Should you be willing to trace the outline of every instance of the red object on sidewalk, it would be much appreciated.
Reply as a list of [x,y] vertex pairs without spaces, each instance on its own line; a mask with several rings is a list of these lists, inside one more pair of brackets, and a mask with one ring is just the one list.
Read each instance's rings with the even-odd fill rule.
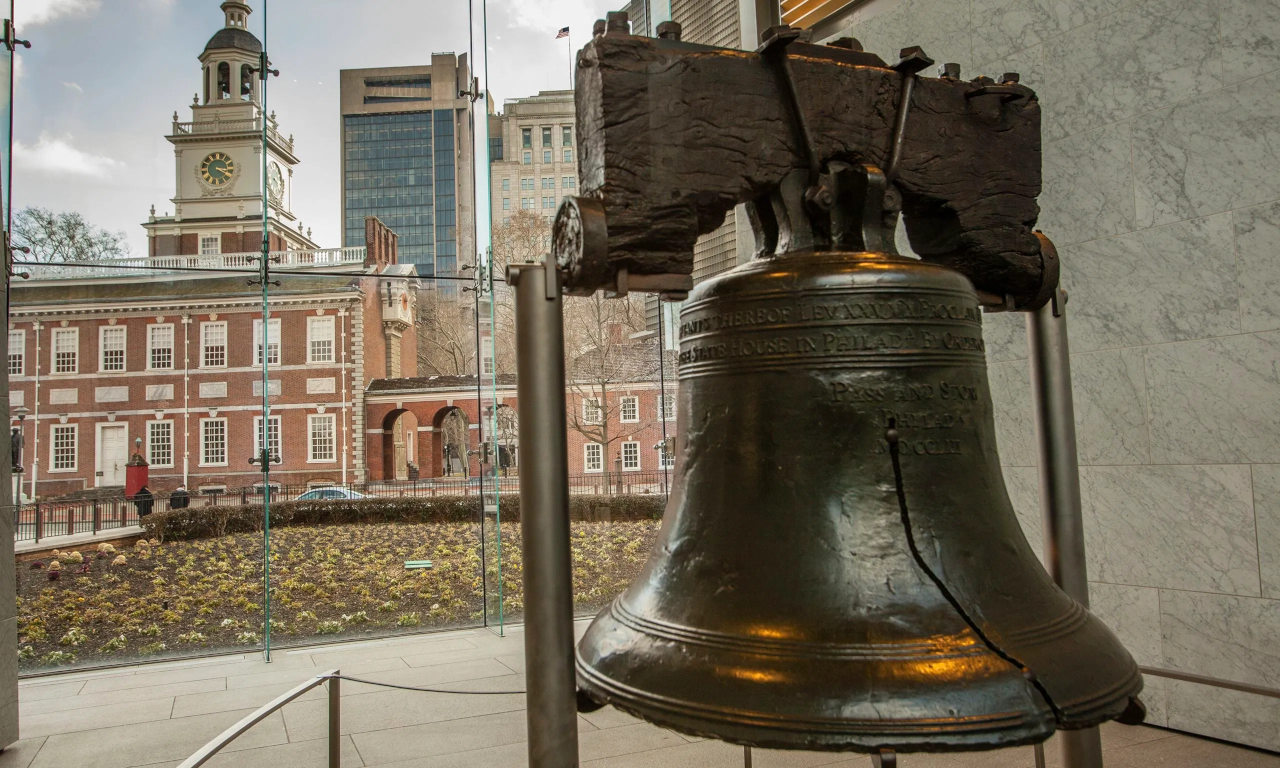
[[125,490],[125,499],[132,499],[142,487],[146,486],[149,481],[149,464],[140,453],[134,453],[126,467]]

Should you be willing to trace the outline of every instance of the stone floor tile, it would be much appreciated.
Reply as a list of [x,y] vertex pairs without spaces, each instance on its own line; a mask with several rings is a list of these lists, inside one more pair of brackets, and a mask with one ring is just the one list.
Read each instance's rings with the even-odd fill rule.
[[102,692],[221,677],[253,675],[257,670],[267,670],[273,673],[283,670],[314,668],[309,657],[300,657],[294,661],[285,657],[269,665],[259,659],[166,668],[160,667],[129,675],[92,678],[86,681],[82,693]]
[[93,730],[169,719],[173,708],[173,697],[133,702],[124,705],[109,705],[83,708],[67,712],[54,712],[39,714],[29,714],[20,710],[20,732],[23,737],[34,737]]
[[[343,698],[342,724],[344,733],[355,734],[516,711],[523,713],[524,695],[473,695],[461,696],[385,689],[381,691]],[[327,701],[307,701],[290,704],[284,711],[290,739],[296,741],[323,737],[327,731]],[[476,690],[518,690],[519,682],[510,677],[469,681],[469,687]]]
[[353,740],[367,766],[372,766],[405,761],[523,742],[526,738],[525,713],[521,710],[484,716],[464,718],[371,732],[353,734]]
[[1169,738],[1126,747],[1106,752],[1107,768],[1198,768],[1202,766],[1216,766],[1235,768],[1280,768],[1280,755],[1221,743],[1176,733]]
[[716,741],[707,740],[633,754],[582,762],[583,768],[742,768],[743,762],[742,748]]
[[135,702],[225,690],[225,678],[206,679],[105,692],[83,694],[42,699],[32,701],[20,700],[21,717],[56,712],[68,712],[67,717],[74,717],[72,710],[111,705],[124,705]]
[[[378,672],[361,673],[358,669],[348,672],[345,668],[342,673],[373,681],[402,685],[431,687],[438,686],[460,690],[469,690],[469,686],[453,684],[496,677],[515,678],[510,669],[492,659],[481,659],[453,664]],[[375,686],[349,681],[343,681],[343,696],[368,693],[380,689]],[[510,690],[523,690],[523,682],[518,680],[511,685]]]
[[[320,739],[262,747],[217,755],[205,765],[211,768],[302,768],[327,765],[328,749],[328,739]],[[350,737],[342,737],[342,768],[360,768],[365,764]]]
[[46,737],[25,738],[5,748],[0,754],[0,768],[28,768],[45,742]]
[[[183,760],[250,712],[241,711],[176,719],[50,736],[29,768],[123,768]],[[230,745],[226,751],[240,751],[287,742],[282,716],[277,713],[257,725]]]
[[[172,716],[176,718],[187,717],[230,711],[240,711],[258,708],[294,687],[293,683],[279,682],[272,685],[239,688],[176,696]],[[325,698],[327,694],[322,686],[307,692],[294,701],[304,701]]]
[[[402,642],[374,643],[367,645],[345,645],[332,648],[309,648],[305,653],[311,657],[315,666],[340,667],[344,664],[384,658],[408,658],[453,652],[477,651],[476,647],[465,637],[440,637],[414,642]],[[303,651],[289,651],[290,655],[303,653]]]
[[73,696],[80,693],[86,682],[81,680],[65,682],[49,682],[53,680],[57,680],[61,678],[42,678],[35,681],[22,681],[19,686],[19,701],[24,704],[40,700]]
[[605,730],[579,731],[579,760],[584,762],[622,755],[631,754],[685,744],[683,740],[675,734],[647,723],[639,723]]
[[276,671],[261,671],[245,675],[228,676],[226,688],[230,690],[249,687],[261,687],[267,685],[292,682],[296,684],[336,667],[345,673],[356,675],[407,669],[405,663],[398,657],[379,658],[362,661],[351,660],[345,665],[327,663],[328,659],[321,657],[316,666]]
[[371,768],[527,768],[527,745],[524,741],[499,746],[413,759],[391,763],[365,764]]
[[607,706],[594,712],[581,714],[581,717],[589,722],[597,728],[607,729],[630,725],[643,722],[638,718],[623,712],[611,706]]

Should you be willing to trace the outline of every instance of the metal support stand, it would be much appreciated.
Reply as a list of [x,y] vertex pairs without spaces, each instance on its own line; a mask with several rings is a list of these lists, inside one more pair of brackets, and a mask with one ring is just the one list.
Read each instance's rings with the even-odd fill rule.
[[873,768],[897,768],[898,764],[895,750],[886,748],[880,750],[872,756],[872,762]]
[[[1045,306],[1026,315],[1028,350],[1038,452],[1040,504],[1042,510],[1045,565],[1058,587],[1086,608],[1089,604],[1086,561],[1065,307],[1068,295],[1059,287]],[[1099,729],[1095,728],[1059,732],[1064,768],[1102,768],[1103,764]]]
[[335,675],[328,680],[328,761],[329,768],[340,768],[341,764],[342,741],[341,728],[341,679]]
[[526,694],[529,768],[575,768],[578,764],[577,722],[571,573],[562,297],[558,274],[552,266],[511,265],[507,282],[515,287],[520,445],[524,461],[520,486],[525,620]]

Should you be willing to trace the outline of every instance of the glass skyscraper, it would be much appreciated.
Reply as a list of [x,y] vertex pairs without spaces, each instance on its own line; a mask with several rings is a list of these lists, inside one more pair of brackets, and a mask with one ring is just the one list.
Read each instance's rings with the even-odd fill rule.
[[460,198],[470,195],[470,167],[459,169],[460,161],[469,163],[470,151],[457,135],[460,125],[466,127],[469,102],[458,95],[459,82],[465,83],[466,67],[451,54],[433,54],[431,66],[342,71],[341,76],[344,246],[364,246],[365,218],[373,215],[398,235],[399,262],[416,264],[419,276],[457,275],[461,231],[470,241],[469,223],[460,221]]

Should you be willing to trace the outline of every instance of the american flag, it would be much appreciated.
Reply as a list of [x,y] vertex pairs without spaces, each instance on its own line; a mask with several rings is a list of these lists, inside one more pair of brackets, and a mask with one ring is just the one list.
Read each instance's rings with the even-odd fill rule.
[[560,29],[555,38],[555,39],[559,39],[569,37],[569,27],[567,26],[561,29]]

